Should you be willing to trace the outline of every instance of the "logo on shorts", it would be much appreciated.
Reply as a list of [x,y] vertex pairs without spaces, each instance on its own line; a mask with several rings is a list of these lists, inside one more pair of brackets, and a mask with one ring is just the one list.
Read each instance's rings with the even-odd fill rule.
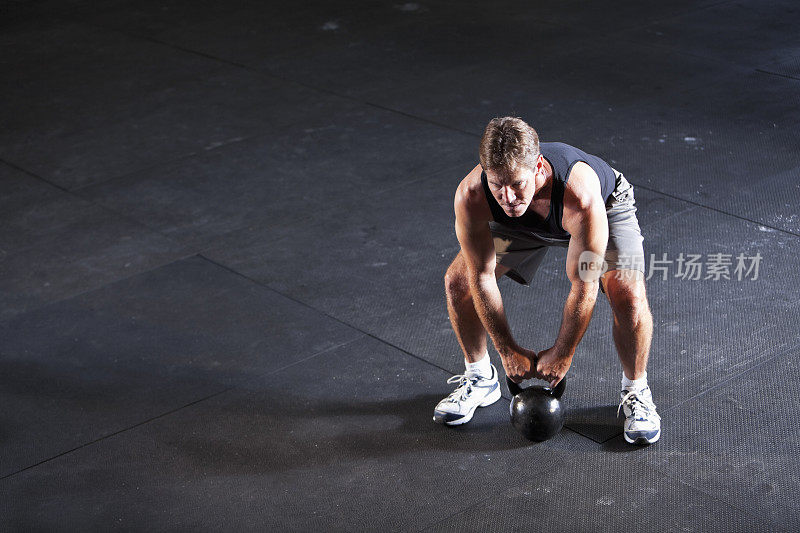
[[587,282],[597,281],[608,269],[608,264],[602,256],[591,251],[587,250],[581,253],[579,257],[579,276],[582,281]]

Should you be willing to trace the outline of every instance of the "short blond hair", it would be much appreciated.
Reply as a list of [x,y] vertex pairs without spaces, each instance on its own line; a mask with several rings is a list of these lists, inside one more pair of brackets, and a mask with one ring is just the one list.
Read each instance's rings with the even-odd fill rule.
[[480,163],[484,170],[503,171],[512,171],[520,166],[526,167],[531,169],[535,168],[537,158],[540,154],[539,138],[537,132],[521,118],[513,117],[498,117],[492,119],[487,126],[481,139],[479,151]]

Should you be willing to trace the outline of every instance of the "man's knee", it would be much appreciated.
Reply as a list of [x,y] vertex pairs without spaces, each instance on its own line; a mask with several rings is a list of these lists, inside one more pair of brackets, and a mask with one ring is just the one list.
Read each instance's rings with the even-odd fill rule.
[[621,305],[620,319],[633,326],[640,324],[641,322],[650,320],[651,315],[646,298],[634,296],[626,296]]
[[451,264],[446,273],[444,279],[447,297],[452,301],[458,302],[470,298],[469,284],[467,279],[465,267],[459,257]]
[[620,282],[609,280],[606,289],[610,300],[611,300],[615,321],[629,328],[634,328],[643,323],[651,320],[651,315],[647,298],[643,280],[632,280]]

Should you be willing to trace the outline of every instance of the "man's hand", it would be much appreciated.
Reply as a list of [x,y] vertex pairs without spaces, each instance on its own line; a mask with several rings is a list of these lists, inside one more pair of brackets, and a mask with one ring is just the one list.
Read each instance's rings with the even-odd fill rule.
[[539,353],[535,371],[541,378],[550,382],[551,387],[554,387],[563,379],[571,365],[572,355],[557,351],[555,347],[552,347]]
[[516,347],[504,351],[501,355],[501,360],[507,376],[517,384],[527,379],[534,377],[539,377],[536,370],[537,352],[525,349],[520,347]]

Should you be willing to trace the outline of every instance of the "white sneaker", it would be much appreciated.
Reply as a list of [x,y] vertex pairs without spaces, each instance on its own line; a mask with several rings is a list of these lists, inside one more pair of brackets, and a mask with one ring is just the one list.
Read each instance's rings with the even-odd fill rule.
[[458,383],[456,389],[444,399],[438,403],[434,411],[433,421],[439,423],[449,425],[459,425],[470,421],[477,407],[483,407],[493,404],[501,398],[501,392],[496,369],[492,364],[492,374],[491,378],[485,378],[468,375],[454,375],[446,381],[450,384]]
[[657,413],[649,386],[639,390],[629,389],[623,389],[620,394],[621,400],[618,410],[618,416],[621,408],[626,416],[623,436],[627,442],[633,444],[650,444],[655,442],[660,438],[661,428],[661,418]]

